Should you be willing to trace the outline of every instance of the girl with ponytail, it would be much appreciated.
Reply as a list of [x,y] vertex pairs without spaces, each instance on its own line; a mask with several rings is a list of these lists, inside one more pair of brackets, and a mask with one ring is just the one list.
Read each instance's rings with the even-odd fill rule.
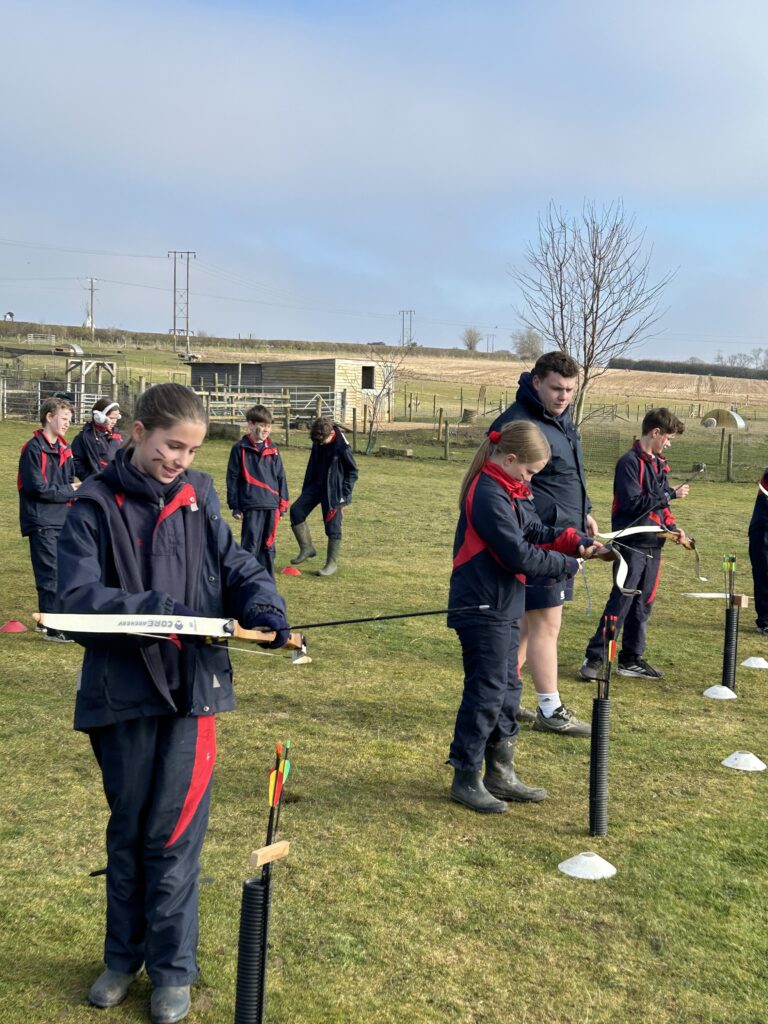
[[476,452],[464,480],[460,496],[460,516],[455,536],[449,607],[474,609],[449,613],[448,625],[457,631],[464,663],[464,688],[448,762],[455,769],[450,798],[480,813],[502,813],[508,810],[506,801],[538,802],[546,798],[546,790],[524,785],[515,774],[514,755],[518,729],[516,718],[521,689],[518,666],[519,621],[524,611],[525,575],[563,579],[576,575],[581,559],[607,553],[599,543],[571,528],[563,530],[542,525],[535,512],[529,482],[550,460],[550,445],[537,424],[521,419],[505,424],[501,431],[491,431]]

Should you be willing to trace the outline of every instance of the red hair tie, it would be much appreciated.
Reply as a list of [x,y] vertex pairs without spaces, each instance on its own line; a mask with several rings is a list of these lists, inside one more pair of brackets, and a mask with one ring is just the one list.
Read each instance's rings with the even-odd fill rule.
[[498,444],[501,438],[501,432],[494,430],[489,432],[489,437],[490,441],[494,444]]

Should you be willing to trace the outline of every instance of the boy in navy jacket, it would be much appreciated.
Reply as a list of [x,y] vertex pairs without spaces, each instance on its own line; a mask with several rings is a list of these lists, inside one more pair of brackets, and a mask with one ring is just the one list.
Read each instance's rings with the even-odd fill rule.
[[[688,483],[672,488],[667,481],[669,467],[663,453],[674,437],[683,433],[685,425],[667,408],[657,408],[647,412],[642,424],[642,435],[627,453],[618,460],[615,471],[612,513],[612,529],[620,531],[635,526],[657,525],[659,532],[673,531],[685,539],[685,533],[677,524],[669,506],[670,500],[686,497],[689,491]],[[620,675],[660,679],[664,674],[642,658],[646,645],[647,626],[659,584],[663,539],[652,532],[628,535],[620,541],[629,570],[623,590],[638,591],[633,595],[624,593],[614,584],[603,614],[617,617],[617,633],[623,628],[621,649],[618,660],[618,671]],[[579,674],[585,680],[599,679],[602,668],[603,640],[601,624],[589,642]]]
[[350,504],[354,485],[358,476],[358,469],[349,444],[340,427],[329,417],[320,417],[311,424],[310,435],[313,442],[301,494],[290,511],[292,528],[300,547],[299,555],[291,560],[292,564],[298,564],[316,555],[306,518],[319,503],[322,510],[328,545],[326,565],[317,572],[321,576],[328,576],[336,572],[342,534],[342,510]]
[[768,469],[766,469],[759,482],[755,504],[748,531],[749,543],[749,552],[754,588],[754,597],[757,632],[768,636]]
[[269,409],[262,405],[255,405],[245,413],[249,431],[231,449],[226,478],[227,502],[235,519],[242,521],[241,545],[253,554],[269,573],[274,577],[275,543],[278,524],[289,505],[288,487],[284,467],[278,449],[269,436],[273,418]]
[[[76,481],[71,449],[64,437],[71,423],[72,407],[68,401],[60,398],[49,398],[44,401],[40,409],[41,427],[22,448],[18,468],[17,486],[19,493],[21,534],[30,539],[30,552],[38,596],[38,609],[42,612],[56,611],[57,571],[57,551],[59,536],[67,514],[68,506],[80,484]],[[44,639],[58,642],[71,642],[60,631],[46,630]]]

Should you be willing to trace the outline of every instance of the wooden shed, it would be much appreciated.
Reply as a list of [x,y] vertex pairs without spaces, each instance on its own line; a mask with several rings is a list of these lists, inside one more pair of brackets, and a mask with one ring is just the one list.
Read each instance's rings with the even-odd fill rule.
[[[267,405],[289,397],[293,413],[308,415],[317,408],[318,399],[324,412],[343,422],[350,422],[353,407],[360,417],[366,405],[369,412],[375,396],[385,387],[385,367],[375,361],[343,358],[321,358],[315,359],[281,360],[258,362],[202,362],[190,365],[192,387],[197,391],[209,393],[236,392],[249,404],[260,400]],[[385,397],[382,413],[385,419],[392,418],[394,379],[388,384],[389,396]]]

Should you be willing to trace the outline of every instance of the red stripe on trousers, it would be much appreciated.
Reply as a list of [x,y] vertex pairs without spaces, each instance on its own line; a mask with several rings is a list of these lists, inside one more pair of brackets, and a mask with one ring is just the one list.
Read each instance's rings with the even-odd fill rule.
[[657,591],[660,579],[660,575],[662,566],[662,561],[660,559],[657,573],[653,588],[651,593],[646,602],[647,606],[648,605],[652,604],[655,598]]
[[194,816],[210,782],[216,758],[216,740],[215,715],[197,718],[198,729],[194,763],[189,786],[179,818],[165,848],[172,846],[182,835]]

